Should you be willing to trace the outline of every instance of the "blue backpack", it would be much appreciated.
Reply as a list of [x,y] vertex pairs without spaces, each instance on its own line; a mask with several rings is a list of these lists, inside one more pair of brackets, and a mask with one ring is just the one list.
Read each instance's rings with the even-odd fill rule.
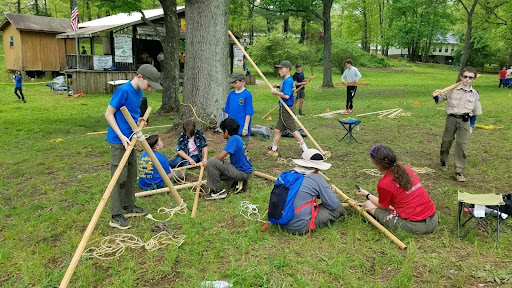
[[303,205],[296,209],[295,210],[293,204],[299,189],[302,184],[304,177],[301,173],[298,173],[293,170],[282,172],[277,179],[271,192],[268,210],[268,220],[262,229],[264,232],[269,222],[274,224],[281,225],[289,223],[293,218],[296,212],[297,212],[308,206],[312,206],[312,221],[314,230],[314,219],[316,215],[314,212],[314,207],[317,203],[316,198],[303,204]]

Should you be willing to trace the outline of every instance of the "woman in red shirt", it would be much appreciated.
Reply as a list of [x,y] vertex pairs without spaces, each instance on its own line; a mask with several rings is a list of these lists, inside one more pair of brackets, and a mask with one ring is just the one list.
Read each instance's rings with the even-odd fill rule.
[[503,67],[499,74],[499,88],[501,88],[502,84],[504,88],[506,88],[505,84],[503,83],[503,79],[505,79],[507,75],[507,72],[506,67]]
[[398,228],[411,233],[425,234],[434,232],[438,225],[438,217],[436,213],[436,209],[426,190],[422,185],[416,173],[409,167],[398,163],[397,158],[394,152],[390,147],[379,144],[371,149],[370,154],[373,163],[378,170],[385,175],[379,180],[377,188],[378,193],[378,197],[362,189],[358,190],[357,195],[362,196],[368,199],[363,205],[367,212],[374,216],[380,223],[392,229]]

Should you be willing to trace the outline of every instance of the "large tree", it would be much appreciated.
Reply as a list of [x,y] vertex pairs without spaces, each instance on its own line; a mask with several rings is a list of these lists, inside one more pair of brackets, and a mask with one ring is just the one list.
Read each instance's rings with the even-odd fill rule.
[[183,101],[185,105],[180,111],[180,120],[195,119],[200,127],[215,125],[221,112],[229,87],[227,80],[229,69],[229,51],[227,30],[228,26],[228,0],[186,0],[187,18],[185,75],[184,82]]
[[479,0],[472,0],[472,4],[471,2],[467,3],[471,5],[467,5],[463,0],[459,0],[457,1],[461,4],[465,11],[467,15],[467,24],[465,38],[464,46],[461,60],[460,65],[459,74],[461,74],[466,65],[466,63],[469,57],[469,51],[471,39],[472,29],[472,18],[476,8],[478,1]]

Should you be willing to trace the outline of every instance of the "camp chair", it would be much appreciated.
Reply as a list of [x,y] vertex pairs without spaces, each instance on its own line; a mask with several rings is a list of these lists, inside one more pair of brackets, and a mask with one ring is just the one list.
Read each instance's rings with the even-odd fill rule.
[[[499,241],[499,228],[501,215],[500,206],[505,204],[502,195],[498,193],[492,194],[470,194],[462,191],[458,191],[458,212],[457,235],[461,240],[464,238],[473,230],[480,227],[496,241]],[[494,206],[493,209],[497,208],[496,225],[492,224],[493,220],[488,216],[494,213],[484,213],[484,215],[477,215],[475,205],[486,206]],[[467,228],[467,230],[461,237],[462,229],[473,218],[476,222],[472,228]],[[467,211],[467,219],[462,223],[462,215],[464,211]]]
[[355,127],[361,123],[361,121],[359,120],[350,119],[346,121],[340,120],[337,121],[343,126],[343,127],[346,131],[346,134],[338,141],[341,142],[348,134],[349,138],[349,144],[351,143],[351,139],[352,139],[356,142],[359,143],[353,136],[352,132]]

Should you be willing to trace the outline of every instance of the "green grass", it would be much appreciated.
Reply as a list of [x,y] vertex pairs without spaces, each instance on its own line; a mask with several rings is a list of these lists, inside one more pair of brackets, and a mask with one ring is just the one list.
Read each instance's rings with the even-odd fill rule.
[[[497,280],[504,281],[511,271],[509,255],[512,242],[510,219],[503,222],[501,241],[496,243],[480,232],[462,241],[456,238],[457,204],[457,189],[474,193],[509,192],[512,185],[510,168],[512,144],[511,123],[509,110],[512,90],[497,89],[497,75],[483,75],[474,85],[480,92],[484,114],[478,117],[478,123],[489,125],[504,125],[504,129],[492,130],[476,129],[471,137],[465,183],[461,184],[451,179],[451,172],[437,172],[440,139],[444,127],[445,111],[437,109],[430,96],[431,91],[453,84],[457,71],[454,67],[393,61],[393,67],[386,69],[360,69],[365,81],[371,82],[371,86],[359,88],[354,102],[356,114],[401,107],[412,116],[389,119],[372,115],[357,117],[363,122],[354,135],[361,144],[337,141],[342,135],[342,126],[335,120],[349,117],[339,115],[334,118],[310,117],[315,114],[344,109],[346,88],[320,90],[321,74],[307,87],[304,112],[308,115],[299,119],[323,149],[332,153],[328,161],[334,165],[326,173],[342,191],[360,201],[354,192],[354,183],[374,193],[378,178],[364,173],[362,169],[373,168],[367,153],[372,146],[381,142],[394,148],[402,162],[414,167],[430,167],[437,171],[419,176],[437,207],[441,223],[434,235],[419,236],[400,232],[395,233],[409,248],[403,251],[349,207],[345,219],[313,234],[311,238],[290,236],[272,225],[262,234],[262,223],[244,218],[239,212],[240,201],[248,200],[264,212],[273,183],[256,177],[251,178],[248,193],[228,196],[224,201],[209,202],[200,200],[196,219],[191,219],[189,214],[175,216],[170,222],[174,230],[187,235],[184,244],[178,248],[171,246],[153,252],[129,248],[120,257],[113,260],[82,259],[70,282],[70,287],[198,287],[203,280],[224,280],[240,287],[476,287],[481,283],[488,287],[498,286]],[[3,155],[0,159],[0,287],[54,287],[59,284],[110,179],[110,154],[104,135],[86,135],[86,133],[106,130],[107,124],[103,114],[111,95],[87,95],[83,98],[65,98],[65,94],[52,94],[44,84],[24,85],[27,104],[21,103],[12,93],[13,83],[6,81],[1,84],[0,128],[3,135],[0,139]],[[262,156],[271,142],[260,138],[251,138],[250,155],[256,170],[275,176],[293,166]],[[254,96],[255,113],[252,125],[276,125],[276,111],[271,122],[260,117],[276,105],[276,101],[265,85],[248,87]],[[149,208],[156,217],[158,207],[172,207],[176,205],[168,193],[136,200],[140,206]],[[108,204],[89,241],[119,233],[108,226]],[[147,241],[152,235],[149,228],[155,223],[143,218],[133,220],[133,228],[127,231]],[[300,157],[300,149],[292,138],[281,140],[280,151],[284,159]],[[150,130],[163,136],[167,154],[171,154],[177,137],[165,128]],[[173,124],[173,115],[156,116],[154,112],[149,126]],[[222,149],[222,137],[210,133],[212,155]],[[160,104],[160,93],[146,94],[155,112]],[[191,210],[193,195],[189,189],[179,192]],[[271,83],[280,80],[270,77]],[[337,83],[340,74],[333,77]]]

